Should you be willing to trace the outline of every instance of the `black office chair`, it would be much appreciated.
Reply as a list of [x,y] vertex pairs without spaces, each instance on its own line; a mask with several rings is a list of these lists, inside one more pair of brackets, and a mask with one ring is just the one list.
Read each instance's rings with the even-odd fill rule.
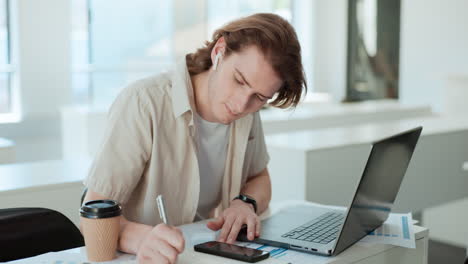
[[78,228],[64,215],[54,210],[43,208],[10,208],[6,209],[0,209],[0,262],[20,259],[30,257],[49,252],[58,251],[84,246],[84,240],[82,235]]
[[464,263],[464,264],[468,264],[468,247],[467,245],[466,252],[466,257]]

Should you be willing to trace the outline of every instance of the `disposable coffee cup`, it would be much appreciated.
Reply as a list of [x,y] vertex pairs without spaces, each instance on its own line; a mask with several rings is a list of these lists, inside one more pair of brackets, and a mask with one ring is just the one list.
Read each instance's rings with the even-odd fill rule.
[[118,238],[120,227],[121,206],[115,200],[93,200],[85,203],[80,210],[80,217],[87,255],[89,261],[97,262],[110,261],[116,257]]

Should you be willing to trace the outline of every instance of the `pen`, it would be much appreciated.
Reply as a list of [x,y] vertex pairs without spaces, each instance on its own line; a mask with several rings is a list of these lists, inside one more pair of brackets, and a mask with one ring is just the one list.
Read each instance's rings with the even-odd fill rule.
[[170,225],[168,220],[165,208],[164,200],[162,195],[158,195],[156,199],[158,209],[160,216],[160,217],[166,225]]

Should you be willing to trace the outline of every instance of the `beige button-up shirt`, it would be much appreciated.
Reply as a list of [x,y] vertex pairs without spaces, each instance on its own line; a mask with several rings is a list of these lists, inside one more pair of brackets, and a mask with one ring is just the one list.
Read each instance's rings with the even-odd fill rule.
[[[97,152],[84,184],[91,190],[106,197],[119,201],[123,206],[123,214],[128,220],[151,225],[155,225],[162,222],[157,211],[156,198],[161,193],[164,197],[168,216],[173,226],[193,222],[198,205],[200,186],[200,177],[194,139],[196,131],[193,120],[193,112],[195,108],[192,84],[184,59],[181,59],[173,71],[149,77],[131,84],[122,91],[116,99],[110,109],[102,143]],[[222,196],[218,209],[223,210],[229,206],[229,202],[238,194],[249,177],[257,174],[266,168],[269,158],[266,148],[260,117],[257,111],[233,122],[231,128],[222,186]]]

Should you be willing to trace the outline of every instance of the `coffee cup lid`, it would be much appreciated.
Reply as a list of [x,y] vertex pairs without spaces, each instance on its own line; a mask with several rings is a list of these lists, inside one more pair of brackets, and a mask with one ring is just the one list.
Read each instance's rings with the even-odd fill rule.
[[121,215],[121,207],[119,203],[113,200],[92,200],[87,202],[81,207],[80,212],[80,216],[87,218],[108,218],[117,216]]

